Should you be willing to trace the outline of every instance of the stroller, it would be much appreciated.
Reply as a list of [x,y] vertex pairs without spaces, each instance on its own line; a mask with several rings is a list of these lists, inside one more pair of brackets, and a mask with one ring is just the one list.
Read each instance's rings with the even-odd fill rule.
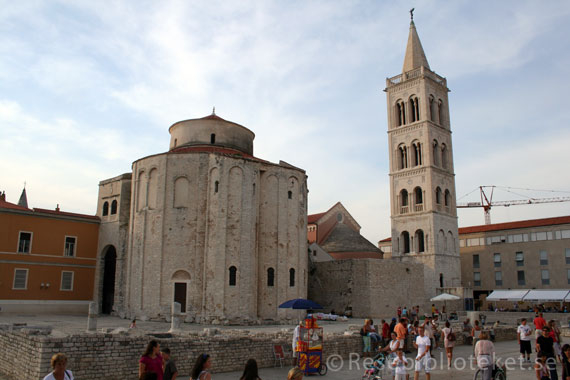
[[384,375],[384,370],[387,364],[387,356],[383,352],[379,352],[373,359],[373,363],[371,365],[367,365],[364,373],[361,379],[364,380],[382,380]]

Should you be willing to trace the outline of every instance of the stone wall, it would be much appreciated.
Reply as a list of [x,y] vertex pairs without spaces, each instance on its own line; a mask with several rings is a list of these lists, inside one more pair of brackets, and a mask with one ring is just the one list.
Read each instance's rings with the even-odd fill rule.
[[[241,371],[249,358],[256,358],[259,367],[272,367],[274,363],[273,344],[291,345],[292,330],[274,334],[259,334],[251,335],[246,331],[232,331],[230,335],[169,337],[170,338],[155,338],[151,336],[136,336],[98,333],[58,337],[43,335],[32,328],[14,331],[0,330],[0,344],[4,348],[0,353],[0,372],[18,379],[41,380],[50,370],[50,359],[53,354],[63,352],[69,357],[68,369],[72,370],[76,378],[87,380],[104,378],[108,380],[132,378],[136,378],[138,369],[138,361],[148,342],[152,339],[157,339],[162,347],[170,347],[181,376],[189,376],[196,357],[205,352],[212,356],[213,372]],[[352,352],[360,353],[362,349],[362,338],[358,335],[325,334],[324,357],[337,353],[346,358]]]
[[398,306],[405,306],[420,305],[424,311],[427,306],[423,286],[416,286],[424,283],[422,266],[414,263],[401,263],[394,260],[359,259],[332,261],[314,263],[311,276],[309,276],[309,298],[322,305],[326,312],[333,310],[337,313],[342,313],[347,309],[352,310],[353,317],[368,318],[393,317]]

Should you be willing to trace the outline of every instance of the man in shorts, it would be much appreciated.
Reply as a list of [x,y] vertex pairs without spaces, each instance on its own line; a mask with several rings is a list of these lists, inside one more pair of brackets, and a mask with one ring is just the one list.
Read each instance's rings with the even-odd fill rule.
[[431,358],[429,350],[431,343],[430,339],[424,334],[424,327],[420,326],[418,329],[418,335],[414,343],[414,347],[417,348],[418,352],[416,358],[415,367],[414,380],[418,380],[420,371],[424,371],[426,375],[426,379],[430,380],[430,360]]
[[525,317],[521,321],[521,325],[518,326],[517,331],[517,337],[520,348],[521,357],[521,361],[525,361],[525,353],[526,355],[526,361],[530,363],[531,345],[531,338],[532,332],[531,328],[527,325],[527,321]]

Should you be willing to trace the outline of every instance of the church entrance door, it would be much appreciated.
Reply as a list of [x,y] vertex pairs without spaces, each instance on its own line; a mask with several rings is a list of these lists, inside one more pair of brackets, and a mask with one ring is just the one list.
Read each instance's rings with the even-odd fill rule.
[[113,246],[109,246],[105,255],[104,264],[103,285],[102,308],[102,314],[110,314],[112,310],[114,301],[115,285],[116,261],[116,251]]
[[174,302],[177,302],[181,304],[181,312],[184,313],[186,312],[186,301],[187,287],[187,283],[175,282],[174,285]]

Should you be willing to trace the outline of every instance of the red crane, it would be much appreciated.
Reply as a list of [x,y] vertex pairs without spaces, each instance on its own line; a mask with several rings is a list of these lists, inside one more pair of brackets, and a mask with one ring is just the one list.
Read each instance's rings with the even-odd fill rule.
[[[570,202],[570,197],[561,197],[539,198],[534,198],[530,197],[527,199],[504,201],[492,201],[494,191],[497,186],[493,185],[489,186],[479,186],[481,201],[479,202],[457,203],[457,208],[465,208],[482,207],[484,211],[485,221],[485,225],[491,224],[491,218],[490,211],[492,206],[503,206],[508,207],[514,205],[522,205],[548,203]],[[485,193],[485,188],[490,189],[490,194]],[[550,192],[555,192],[552,190],[547,190]],[[525,190],[532,190],[530,189],[522,189]],[[511,189],[510,187],[505,189]]]

